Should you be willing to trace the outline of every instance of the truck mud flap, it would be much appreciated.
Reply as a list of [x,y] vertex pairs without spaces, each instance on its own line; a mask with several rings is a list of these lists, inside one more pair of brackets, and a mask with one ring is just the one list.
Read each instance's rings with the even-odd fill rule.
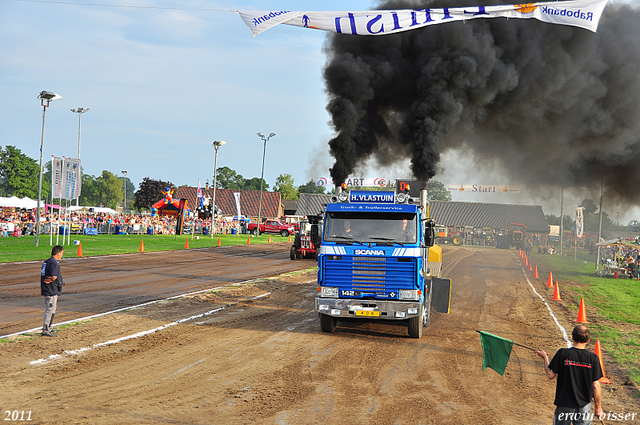
[[437,312],[449,314],[450,312],[451,286],[452,284],[451,279],[446,279],[433,277],[431,280],[431,287],[432,291],[431,300],[431,307]]

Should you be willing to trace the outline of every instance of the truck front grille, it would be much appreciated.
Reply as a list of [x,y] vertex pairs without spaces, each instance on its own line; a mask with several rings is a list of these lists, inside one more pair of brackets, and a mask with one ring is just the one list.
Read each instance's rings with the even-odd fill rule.
[[417,262],[416,258],[396,257],[355,257],[343,256],[335,259],[324,258],[324,286],[336,286],[343,290],[352,290],[361,292],[363,296],[370,296],[387,295],[391,292],[395,292],[399,289],[415,288],[417,276]]

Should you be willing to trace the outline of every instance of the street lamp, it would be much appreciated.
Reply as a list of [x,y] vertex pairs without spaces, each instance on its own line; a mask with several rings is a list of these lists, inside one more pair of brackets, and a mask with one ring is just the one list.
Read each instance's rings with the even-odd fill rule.
[[260,234],[259,230],[259,226],[261,222],[261,209],[262,205],[263,187],[264,164],[266,151],[266,145],[270,138],[275,136],[275,133],[270,133],[269,136],[266,136],[262,133],[257,133],[258,137],[260,137],[264,142],[261,177],[260,199],[259,203],[258,222],[258,235]]
[[[212,205],[211,226],[210,233],[212,239],[213,237],[213,226],[216,209],[215,201],[216,199],[217,177],[217,165],[218,149],[226,143],[225,141],[214,141],[213,146],[215,150],[214,169],[214,175],[213,192]],[[237,220],[240,220],[239,216]]]
[[[75,113],[77,113],[79,118],[78,137],[78,159],[80,159],[81,134],[81,117],[82,113],[88,112],[90,108],[76,108],[78,109],[71,108],[70,110]],[[79,195],[76,199],[76,206],[79,206]]]
[[61,98],[61,95],[46,91],[41,91],[38,97],[41,101],[41,105],[43,108],[43,116],[40,149],[40,169],[39,176],[38,195],[37,204],[36,227],[35,246],[38,247],[39,243],[39,236],[40,230],[39,226],[40,222],[40,216],[42,188],[42,179],[43,169],[42,165],[43,159],[43,148],[45,124],[46,109],[49,105],[50,101],[56,100]]
[[124,175],[123,176],[124,201],[123,208],[123,214],[125,213],[126,209],[126,196],[127,190],[126,177],[128,173],[129,172],[125,170],[120,172]]

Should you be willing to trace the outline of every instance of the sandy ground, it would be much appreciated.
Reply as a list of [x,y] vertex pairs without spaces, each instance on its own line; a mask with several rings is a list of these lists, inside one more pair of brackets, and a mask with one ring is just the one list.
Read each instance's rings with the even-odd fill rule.
[[[345,423],[362,424],[479,424],[551,423],[555,385],[544,376],[541,359],[527,349],[515,347],[504,377],[489,369],[483,372],[479,328],[530,346],[543,348],[550,353],[567,345],[542,300],[530,289],[515,251],[445,247],[443,275],[454,280],[450,315],[435,313],[421,340],[407,338],[406,327],[372,323],[356,324],[340,321],[335,333],[322,333],[312,304],[316,291],[314,271],[301,271],[233,286],[231,278],[220,289],[131,309],[61,329],[57,338],[19,336],[0,345],[0,366],[4,377],[0,382],[2,419],[10,418],[6,411],[30,411],[31,423],[64,424],[235,424],[254,423],[277,424]],[[251,261],[251,274],[273,276],[275,267],[300,269],[316,265],[310,260],[288,261],[288,245],[274,246],[267,252],[258,246],[239,247],[229,256]],[[605,369],[613,384],[603,386],[604,412],[640,413],[640,403],[635,386],[625,384],[623,373],[605,357]],[[201,287],[204,278],[190,260],[194,253],[184,251],[168,255],[163,264],[188,264],[172,272],[183,277],[185,289]],[[150,256],[135,256],[136,285],[147,285],[157,270],[158,261]],[[121,256],[100,260],[111,285],[126,285],[129,273],[122,273]],[[561,302],[549,302],[561,325],[571,331],[573,319]],[[548,301],[552,298],[543,282],[529,278],[535,289]],[[15,317],[12,327],[29,324],[29,318],[3,311],[3,317]],[[100,309],[118,308],[118,301],[109,307],[105,294]],[[3,278],[0,282],[3,298],[10,282]],[[160,288],[153,298],[169,295]],[[124,338],[148,331],[137,338]],[[59,308],[65,309],[64,295]]]

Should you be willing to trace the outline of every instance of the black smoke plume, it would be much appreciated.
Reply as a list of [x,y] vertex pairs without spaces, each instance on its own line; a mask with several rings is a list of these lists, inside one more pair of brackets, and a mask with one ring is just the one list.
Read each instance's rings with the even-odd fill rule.
[[[336,159],[330,173],[336,185],[342,183],[358,165],[372,157],[383,167],[409,157],[414,177],[427,181],[436,174],[441,152],[454,148],[466,150],[487,166],[497,166],[510,180],[509,184],[525,184],[536,187],[557,186],[580,189],[598,189],[602,180],[618,202],[629,204],[640,199],[640,12],[637,5],[607,4],[596,33],[583,29],[531,20],[482,19],[442,24],[392,35],[378,36],[331,35],[324,46],[328,58],[324,74],[329,101],[328,108],[337,136],[329,142],[331,155]],[[483,0],[461,0],[457,2],[397,0],[380,4],[380,9],[434,8],[487,5]]]

